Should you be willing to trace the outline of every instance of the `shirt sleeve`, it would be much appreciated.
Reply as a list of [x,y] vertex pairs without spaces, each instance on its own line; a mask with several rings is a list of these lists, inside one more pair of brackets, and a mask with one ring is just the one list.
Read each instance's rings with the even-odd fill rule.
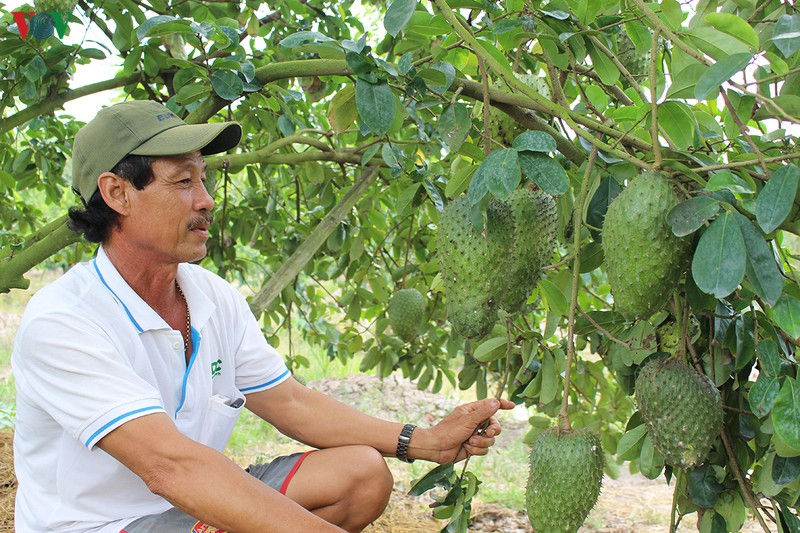
[[291,374],[287,367],[283,358],[266,340],[257,322],[246,301],[240,294],[236,293],[236,312],[241,329],[241,333],[239,345],[235,355],[236,367],[236,386],[244,395],[272,388],[289,378]]
[[65,431],[90,449],[104,436],[127,421],[156,412],[165,412],[160,395],[155,387],[137,375],[123,353],[101,327],[66,311],[50,311],[23,324],[18,334],[12,364],[18,391],[51,416]]

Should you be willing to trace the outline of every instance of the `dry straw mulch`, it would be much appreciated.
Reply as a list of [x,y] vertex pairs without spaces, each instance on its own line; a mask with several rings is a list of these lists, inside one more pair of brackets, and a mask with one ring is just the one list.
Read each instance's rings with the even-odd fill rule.
[[17,484],[14,472],[13,459],[13,432],[9,429],[0,430],[0,532],[4,533],[14,531],[14,506]]

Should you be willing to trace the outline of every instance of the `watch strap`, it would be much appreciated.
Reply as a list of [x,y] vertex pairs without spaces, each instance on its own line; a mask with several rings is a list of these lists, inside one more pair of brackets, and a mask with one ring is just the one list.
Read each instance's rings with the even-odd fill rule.
[[400,433],[396,451],[396,457],[400,460],[409,463],[413,463],[415,460],[408,457],[408,450],[412,434],[416,426],[412,424],[405,424]]

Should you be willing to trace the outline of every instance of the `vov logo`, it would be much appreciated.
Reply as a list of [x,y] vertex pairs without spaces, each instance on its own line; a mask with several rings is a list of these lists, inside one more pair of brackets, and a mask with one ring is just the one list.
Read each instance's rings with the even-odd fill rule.
[[44,40],[52,36],[55,29],[60,39],[64,36],[69,18],[70,12],[51,11],[49,12],[37,12],[16,11],[11,12],[20,34],[20,38],[25,39],[29,34],[37,39]]

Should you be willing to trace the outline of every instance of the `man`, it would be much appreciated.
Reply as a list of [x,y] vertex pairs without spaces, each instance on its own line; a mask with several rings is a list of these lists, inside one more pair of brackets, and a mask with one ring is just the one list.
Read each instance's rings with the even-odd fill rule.
[[[242,132],[237,123],[190,125],[156,102],[132,101],[105,108],[76,135],[73,151],[73,185],[87,208],[70,210],[73,227],[99,246],[95,259],[77,266],[33,297],[22,319],[11,360],[18,390],[15,462],[19,485],[16,503],[16,527],[21,533],[44,531],[114,533],[214,531],[218,529],[237,532],[360,531],[383,512],[392,487],[392,477],[382,456],[443,462],[486,453],[501,429],[492,416],[498,408],[513,408],[509,401],[486,400],[462,406],[428,430],[368,417],[295,381],[274,349],[267,344],[244,299],[222,279],[191,263],[204,257],[213,201],[205,189],[205,155],[226,151],[237,145]],[[295,439],[319,449],[313,453],[297,454],[243,470],[221,454],[243,406]],[[486,418],[492,418],[485,432],[475,431]]]

